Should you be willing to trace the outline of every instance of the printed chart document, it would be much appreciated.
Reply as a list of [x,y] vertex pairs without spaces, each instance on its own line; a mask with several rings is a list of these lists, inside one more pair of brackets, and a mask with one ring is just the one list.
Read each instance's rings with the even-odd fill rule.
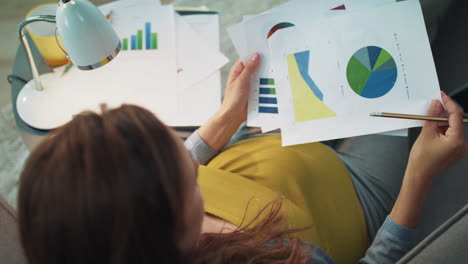
[[[248,106],[248,115],[247,126],[261,127],[263,132],[267,132],[279,128],[278,116],[281,111],[278,106],[273,104],[277,87],[271,65],[271,56],[267,40],[275,34],[281,34],[282,30],[291,27],[305,27],[311,22],[331,16],[344,14],[348,10],[357,10],[364,7],[373,7],[391,3],[395,3],[395,0],[381,0],[377,1],[372,0],[293,0],[255,16],[246,16],[242,23],[235,25],[227,30],[241,59],[246,62],[254,52],[259,52],[262,56],[262,62],[260,68],[253,77],[251,81],[251,89]],[[273,98],[265,101],[265,92],[269,92],[268,97]]]
[[124,103],[135,104],[146,108],[153,112],[161,119],[169,125],[176,118],[174,108],[177,104],[176,86],[177,86],[174,9],[172,5],[161,6],[158,1],[117,1],[101,7],[101,12],[108,15],[108,19],[121,40],[122,48],[117,57],[107,65],[92,71],[80,71],[74,67],[67,73],[62,76],[60,81],[67,91],[69,106],[65,110],[75,114],[84,110],[99,110],[100,103],[105,103],[110,107],[118,106]]
[[[420,5],[417,0],[408,1],[352,12],[324,20],[309,23],[307,27],[291,27],[269,38],[276,87],[277,100],[280,110],[279,114],[283,145],[285,146],[369,134],[421,126],[421,121],[375,118],[368,115],[373,112],[390,112],[414,114],[425,114],[432,99],[440,99],[440,89]],[[373,24],[368,21],[378,21]]]
[[273,35],[285,28],[292,27],[304,21],[308,21],[307,17],[316,17],[333,8],[343,5],[343,1],[331,0],[333,1],[321,1],[293,0],[260,15],[248,18],[242,23],[231,27],[228,32],[241,59],[246,63],[253,52],[261,53],[262,61],[259,69],[254,75],[251,81],[251,88],[248,106],[248,115],[247,126],[262,127],[264,132],[278,128],[277,118],[279,111],[277,106],[265,105],[258,99],[262,88],[268,88],[272,98],[274,98],[276,89],[275,80],[271,71],[270,56],[270,52],[268,46],[268,39]]
[[[105,67],[91,71],[80,71],[74,67],[65,74],[58,74],[59,87],[64,87],[63,93],[55,93],[53,98],[48,98],[48,103],[55,104],[61,108],[56,111],[62,115],[63,123],[67,122],[71,116],[84,110],[92,110],[99,111],[99,105],[104,103],[111,107],[116,107],[124,103],[134,104],[147,108],[158,116],[162,121],[171,126],[198,126],[203,124],[220,105],[221,97],[219,70],[228,60],[219,50],[219,24],[217,15],[205,16],[192,20],[199,23],[195,25],[202,33],[197,32],[184,18],[176,14],[172,5],[160,5],[158,1],[142,1],[128,0],[113,2],[99,7],[101,12],[106,15],[121,40],[122,48],[117,57]],[[64,72],[62,67],[56,72]]]

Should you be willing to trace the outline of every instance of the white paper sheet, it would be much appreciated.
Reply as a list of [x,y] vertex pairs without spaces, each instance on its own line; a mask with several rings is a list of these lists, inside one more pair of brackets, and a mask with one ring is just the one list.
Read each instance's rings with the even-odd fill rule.
[[[278,128],[279,124],[277,120],[278,114],[274,113],[261,113],[259,107],[272,107],[268,105],[264,105],[259,102],[259,84],[260,78],[272,79],[273,74],[271,70],[269,48],[268,49],[267,35],[274,25],[284,22],[288,22],[298,26],[303,26],[313,20],[318,19],[323,16],[331,16],[341,14],[347,11],[342,10],[329,11],[344,5],[346,9],[356,10],[365,6],[369,7],[392,3],[396,0],[371,1],[367,0],[320,0],[316,1],[302,0],[293,0],[284,4],[255,16],[245,16],[242,22],[229,28],[228,32],[241,59],[246,63],[250,55],[258,51],[262,56],[262,65],[251,81],[251,91],[249,99],[249,104],[247,126],[260,126],[263,132],[267,132]],[[274,108],[262,108],[275,111]],[[279,30],[276,34],[281,33]],[[274,89],[274,86],[269,87]]]
[[207,40],[201,37],[201,35],[194,31],[191,25],[187,22],[183,16],[175,14],[177,32],[176,36],[177,46],[178,86],[180,91],[185,91],[205,79],[225,65],[229,60],[217,49],[213,49],[207,44]]
[[347,10],[352,11],[365,8],[373,7],[394,3],[398,0],[377,0],[379,1],[373,0],[344,0]]
[[[262,55],[262,61],[259,69],[252,79],[249,100],[248,119],[247,126],[259,126],[264,128],[263,130],[277,129],[277,113],[259,113],[259,97],[260,79],[273,79],[270,64],[270,57],[267,39],[270,32],[275,25],[286,22],[296,25],[303,21],[308,17],[316,17],[320,14],[343,4],[342,0],[322,1],[293,0],[260,15],[248,18],[242,23],[229,28],[228,32],[241,59],[246,63],[249,58],[255,51]],[[263,87],[275,88],[274,84]],[[273,111],[275,107],[272,107]]]
[[[219,51],[219,15],[205,15],[198,14],[196,15],[180,16],[175,14],[176,24],[177,62],[177,69],[183,69],[177,76],[177,89],[167,90],[165,92],[174,94],[176,98],[170,105],[166,105],[171,112],[171,118],[168,124],[172,126],[199,126],[206,122],[219,107],[221,103],[221,95],[220,76],[219,69],[227,62],[227,58]],[[104,12],[108,12],[115,6],[116,2],[104,6]]]
[[[114,60],[104,67],[91,71],[80,71],[74,67],[61,77],[62,87],[67,90],[67,98],[55,98],[53,99],[69,101],[66,109],[59,109],[74,114],[86,109],[97,110],[100,103],[105,103],[112,107],[125,103],[135,104],[146,107],[153,112],[169,125],[175,119],[174,108],[177,104],[176,83],[176,62],[174,13],[172,5],[162,6],[156,1],[118,1],[102,6],[101,12],[111,14],[110,21],[119,37],[127,40],[128,50],[122,50]],[[157,33],[157,49],[150,49],[146,44],[146,23],[150,23],[150,33]],[[131,35],[138,35],[138,30],[143,31],[142,50],[131,50]]]
[[[179,121],[172,126],[199,126],[205,123],[219,108],[221,104],[221,81],[219,70],[204,78],[205,79],[200,82],[188,89],[182,90],[182,94],[179,95],[180,118],[177,120]],[[195,15],[190,15],[182,16],[183,19],[192,26],[193,30],[202,37],[205,42],[206,47],[213,51],[219,51],[219,16],[214,14],[197,14]],[[189,45],[190,45],[190,38],[181,40]]]
[[220,37],[219,30],[220,32],[219,19],[219,14],[195,14],[193,15],[187,15],[183,16],[184,20],[189,23],[196,32],[201,35],[202,38],[206,40],[206,44],[213,50],[219,50]]
[[[390,112],[416,114],[424,114],[432,99],[440,99],[440,90],[430,47],[419,2],[415,0],[409,0],[405,2],[358,11],[309,24],[306,28],[294,28],[284,29],[282,33],[272,36],[269,42],[273,60],[273,68],[278,88],[278,97],[283,146],[369,134],[408,128],[422,125],[421,121],[399,120],[369,117],[370,112]],[[379,60],[368,63],[373,67],[371,75],[353,82],[348,80],[348,67],[352,76],[357,76],[356,69],[362,69],[350,66],[349,62],[364,53],[355,54],[363,47],[379,47],[366,52],[370,54],[378,50],[383,57],[382,48],[392,57],[379,67]],[[377,86],[366,86],[360,95],[352,89],[365,79],[375,78]],[[298,73],[296,65],[303,63],[300,69],[306,70],[306,74]],[[373,99],[366,91],[375,92],[379,95]],[[375,73],[387,69],[385,76]],[[387,86],[396,77],[394,86]],[[309,58],[305,63],[304,56],[308,53]],[[316,87],[310,84],[312,80]],[[366,56],[360,58],[364,61]]]
[[[74,67],[64,74],[65,66],[54,69],[53,82],[44,92],[35,94],[36,99],[31,101],[36,105],[47,105],[50,111],[47,115],[47,119],[53,119],[55,124],[61,125],[67,122],[76,114],[85,110],[99,111],[100,104],[106,104],[110,107],[117,107],[124,103],[135,104],[146,108],[155,113],[162,121],[171,126],[195,126],[203,124],[219,107],[221,94],[219,70],[211,64],[204,68],[202,74],[204,79],[181,92],[177,85],[177,78],[174,10],[172,6],[160,6],[159,1],[129,1],[113,2],[100,7],[103,14],[110,14],[110,21],[120,38],[129,40],[141,30],[142,40],[141,50],[131,50],[131,43],[127,42],[127,49],[123,48],[116,58],[107,65],[92,71],[81,71]],[[219,55],[219,32],[218,15],[207,16],[203,15],[196,19],[190,19],[203,37],[194,38],[195,31],[189,26],[192,33],[183,34],[181,41],[188,44],[195,42],[203,46],[203,55],[208,56],[214,54],[219,64],[219,57],[225,57]],[[153,44],[146,46],[146,33],[157,33],[157,49],[153,49]],[[193,51],[191,46],[182,51],[187,54]],[[182,45],[180,49],[185,49],[188,45]],[[150,31],[146,31],[150,22]],[[185,26],[184,33],[189,30]]]

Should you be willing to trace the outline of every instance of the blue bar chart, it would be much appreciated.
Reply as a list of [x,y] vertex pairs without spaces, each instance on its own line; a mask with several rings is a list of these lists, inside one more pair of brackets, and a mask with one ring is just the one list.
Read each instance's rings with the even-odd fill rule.
[[132,35],[131,38],[131,50],[136,50],[137,43],[136,36],[137,35]]
[[260,78],[259,82],[260,86],[259,93],[259,105],[258,112],[264,114],[278,114],[278,104],[275,85],[275,80],[271,78]]
[[150,22],[146,22],[145,25],[145,34],[146,50],[151,49],[151,24]]
[[[123,46],[122,50],[158,50],[158,35],[156,32],[152,32],[152,26],[150,22],[146,22],[144,25],[144,30],[136,30],[136,34],[132,35],[128,38],[123,38],[122,40]],[[130,47],[129,47],[128,43],[130,38]]]

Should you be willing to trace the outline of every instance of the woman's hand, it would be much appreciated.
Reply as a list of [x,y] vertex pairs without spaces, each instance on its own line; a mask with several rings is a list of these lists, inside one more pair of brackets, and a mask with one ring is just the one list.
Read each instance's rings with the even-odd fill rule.
[[[456,161],[468,154],[468,144],[465,139],[463,119],[463,113],[458,107],[454,101],[444,93],[441,94],[448,114],[449,122],[448,127],[440,127],[438,122],[426,122],[419,137],[416,141],[411,151],[409,160],[408,169],[417,172],[418,176],[424,178],[423,180],[431,181],[440,173]],[[428,115],[439,117],[443,112],[442,104],[438,101],[434,100],[428,112]]]
[[260,63],[260,56],[255,53],[246,65],[239,61],[232,67],[227,83],[224,99],[222,105],[212,118],[199,129],[198,132],[201,138],[212,148],[219,151],[226,145],[242,123],[246,121],[247,117],[247,107],[250,89],[250,81],[251,77],[258,67]]
[[234,122],[240,126],[247,118],[247,107],[250,89],[250,83],[251,77],[258,67],[260,62],[260,57],[256,52],[245,66],[240,60],[235,63],[231,69],[226,86],[224,99],[220,111],[223,116],[230,119],[230,121]]
[[[412,148],[400,193],[390,215],[391,219],[400,225],[412,228],[416,228],[420,216],[424,201],[435,177],[452,164],[459,159],[468,154],[468,144],[465,140],[463,118],[463,114],[456,104],[444,93],[441,94],[448,113],[449,122],[448,127],[440,127],[438,122],[426,121],[421,133]],[[442,104],[438,101],[434,100],[428,112],[429,116],[440,116],[443,111]]]

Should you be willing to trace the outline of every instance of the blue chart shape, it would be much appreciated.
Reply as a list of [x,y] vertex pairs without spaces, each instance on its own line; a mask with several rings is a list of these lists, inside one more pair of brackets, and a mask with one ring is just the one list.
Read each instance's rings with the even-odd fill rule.
[[[259,97],[259,104],[258,112],[264,114],[278,114],[278,107],[270,107],[270,105],[276,105],[278,104],[276,96],[276,89],[274,88],[275,82],[276,81],[272,78],[260,78],[259,84],[263,86],[268,86],[266,87],[260,87],[259,92],[260,96]],[[265,97],[265,95],[267,95],[270,97]],[[268,106],[263,106],[266,105]]]
[[145,35],[146,49],[149,50],[151,49],[151,24],[150,22],[146,22],[145,25]]
[[276,107],[259,107],[259,113],[265,113],[274,114],[278,114],[278,108]]
[[369,46],[368,49],[369,57],[371,66],[370,70],[374,69],[374,67],[382,50],[383,49],[375,46]]
[[260,88],[260,94],[276,94],[276,91],[272,91],[275,89],[271,88]]
[[372,71],[371,63],[370,61],[369,52],[368,48],[363,48],[365,49],[360,49],[359,51],[354,54],[354,57],[360,62],[370,71]]
[[397,77],[398,72],[396,67],[391,69],[385,70],[372,72],[364,89],[361,96],[368,98],[376,98],[380,97],[385,94],[392,89],[395,84]]
[[393,60],[388,60],[386,63],[379,67],[376,71],[383,71],[385,70],[397,68],[395,61],[392,59]]
[[311,89],[314,94],[318,98],[322,101],[323,101],[323,94],[312,79],[309,74],[309,63],[310,51],[302,51],[304,52],[295,53],[295,57],[297,62],[300,73],[302,77]]
[[137,42],[136,35],[131,35],[131,50],[136,50]]
[[275,83],[274,79],[268,78],[260,78],[260,85],[274,85]]
[[259,103],[262,104],[277,104],[277,100],[276,98],[264,97],[260,97],[259,99]]
[[372,99],[378,98],[384,96],[394,88],[396,84],[398,76],[398,68],[394,59],[390,53],[381,47],[371,46],[360,48],[353,56],[352,56],[348,64],[346,73],[347,75],[348,82],[352,90],[362,97]]

